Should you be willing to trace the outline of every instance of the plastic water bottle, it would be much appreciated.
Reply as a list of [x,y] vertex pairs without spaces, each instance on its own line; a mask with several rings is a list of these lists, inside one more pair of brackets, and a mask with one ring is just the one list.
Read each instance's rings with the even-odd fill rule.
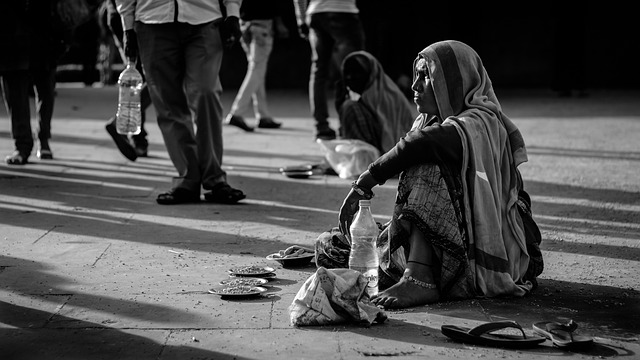
[[370,296],[378,294],[378,273],[379,261],[376,246],[379,230],[371,212],[371,200],[359,200],[359,210],[353,222],[350,227],[351,243],[351,249],[349,259],[349,268],[361,272],[368,281],[367,291]]
[[135,63],[131,59],[127,59],[127,65],[120,75],[118,80],[119,92],[119,96],[118,107],[116,115],[116,129],[119,134],[128,135],[135,135],[140,133],[141,129],[141,108],[140,95],[143,85],[143,79],[141,74],[135,67]]

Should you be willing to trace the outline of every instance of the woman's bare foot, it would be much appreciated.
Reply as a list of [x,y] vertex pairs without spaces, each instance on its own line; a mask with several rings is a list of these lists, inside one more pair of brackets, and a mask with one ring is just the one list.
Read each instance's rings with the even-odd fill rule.
[[423,305],[436,302],[439,300],[440,295],[438,289],[428,289],[410,281],[403,277],[399,282],[387,289],[381,292],[372,299],[372,303],[378,306],[381,306],[387,309],[392,308],[404,308]]

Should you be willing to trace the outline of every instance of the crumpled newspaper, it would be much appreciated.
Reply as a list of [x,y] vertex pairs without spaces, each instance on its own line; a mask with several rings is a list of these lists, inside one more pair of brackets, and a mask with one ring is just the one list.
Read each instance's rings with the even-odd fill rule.
[[348,269],[327,269],[320,266],[313,275],[307,279],[298,292],[289,308],[291,326],[313,326],[353,322],[369,326],[375,321],[382,324],[387,318],[386,312],[371,303],[366,289],[367,281],[360,272]]

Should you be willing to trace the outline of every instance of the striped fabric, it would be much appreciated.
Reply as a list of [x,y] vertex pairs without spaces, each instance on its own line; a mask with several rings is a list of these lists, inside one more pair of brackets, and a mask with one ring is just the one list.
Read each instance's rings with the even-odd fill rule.
[[426,59],[441,118],[455,126],[462,141],[463,151],[463,184],[465,196],[463,213],[467,215],[467,228],[470,244],[468,255],[475,280],[475,285],[479,294],[487,296],[509,295],[522,296],[532,288],[532,283],[523,279],[529,263],[523,224],[517,209],[518,192],[522,185],[517,166],[527,160],[526,150],[520,132],[513,122],[503,113],[481,60],[475,51],[465,44],[455,41],[444,41],[433,44],[422,51],[418,57]]

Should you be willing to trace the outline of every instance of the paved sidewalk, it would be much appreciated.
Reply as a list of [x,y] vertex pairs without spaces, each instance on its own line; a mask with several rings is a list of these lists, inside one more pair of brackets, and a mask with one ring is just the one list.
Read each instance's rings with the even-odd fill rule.
[[[314,265],[288,270],[264,256],[295,244],[311,246],[318,234],[336,225],[338,209],[351,181],[332,176],[315,176],[309,179],[287,179],[277,171],[282,166],[321,161],[320,149],[314,142],[305,94],[278,90],[270,93],[271,109],[284,128],[247,133],[225,126],[225,165],[231,185],[246,191],[247,199],[235,207],[207,203],[164,207],[156,204],[156,195],[167,190],[174,172],[150,108],[149,114],[150,157],[129,162],[117,151],[103,125],[115,110],[116,88],[79,88],[63,83],[58,90],[51,146],[56,160],[40,162],[33,154],[27,166],[8,166],[0,162],[0,359],[361,359],[369,357],[403,359],[460,359],[483,358],[554,359],[561,356],[582,359],[618,357],[640,359],[640,92],[594,92],[586,99],[558,99],[544,91],[498,91],[505,112],[521,127],[531,160],[521,167],[525,183],[532,196],[534,215],[542,230],[545,267],[537,291],[521,299],[478,299],[443,303],[387,313],[389,320],[368,328],[352,325],[303,328],[290,327],[287,309],[302,283],[315,271]],[[489,321],[516,319],[530,335],[533,322],[569,318],[579,323],[578,333],[595,337],[596,344],[589,351],[569,352],[555,347],[548,341],[531,350],[510,350],[461,344],[449,340],[440,333],[441,324],[472,326]],[[264,296],[247,300],[225,300],[206,291],[227,277],[227,268],[245,265],[275,266],[277,275]],[[389,218],[397,182],[391,181],[377,190],[373,203],[374,216],[382,222]],[[13,150],[9,120],[3,108],[0,113],[0,153],[3,157]],[[225,91],[224,108],[229,109],[235,91]]]

